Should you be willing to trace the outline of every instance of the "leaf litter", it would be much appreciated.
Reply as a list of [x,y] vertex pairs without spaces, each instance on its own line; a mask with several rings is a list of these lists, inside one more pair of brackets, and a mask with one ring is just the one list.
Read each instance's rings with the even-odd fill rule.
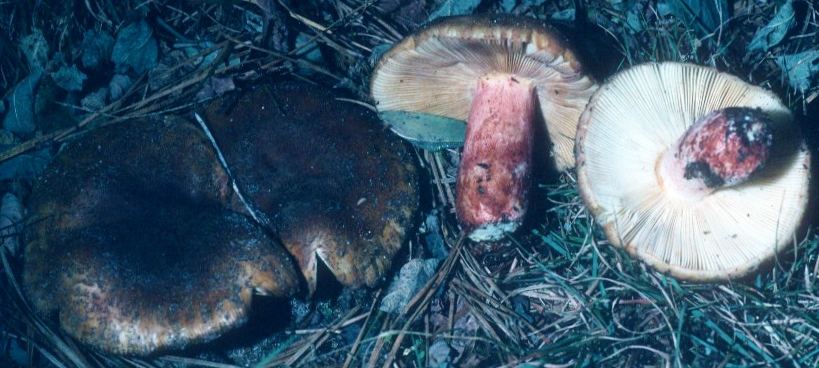
[[[11,240],[0,249],[4,273],[0,333],[12,347],[0,362],[19,364],[24,349],[26,365],[38,367],[327,366],[632,366],[636,365],[697,366],[721,362],[726,366],[769,365],[816,366],[819,362],[819,299],[816,283],[819,272],[819,239],[810,230],[801,234],[773,267],[744,282],[710,285],[684,283],[654,272],[609,245],[584,208],[571,173],[540,178],[534,199],[543,209],[527,230],[496,244],[474,247],[461,240],[453,212],[454,177],[459,153],[453,146],[417,148],[417,152],[428,178],[429,199],[416,235],[393,273],[402,280],[401,264],[423,265],[416,275],[407,271],[397,312],[383,312],[377,307],[390,298],[389,281],[374,290],[340,290],[313,301],[294,299],[285,311],[291,316],[287,325],[258,337],[245,329],[248,346],[226,348],[220,340],[197,349],[144,358],[106,356],[79,346],[54,328],[53,321],[42,321],[31,313],[18,287],[20,256]],[[817,10],[811,2],[699,1],[589,1],[580,12],[571,1],[491,1],[452,10],[455,3],[442,1],[311,1],[299,6],[283,1],[264,2],[264,9],[245,1],[148,2],[135,9],[108,0],[93,0],[74,8],[20,8],[20,3],[0,3],[0,19],[8,34],[18,40],[19,60],[6,59],[0,65],[7,107],[4,121],[16,111],[23,124],[10,139],[14,145],[0,155],[4,199],[0,217],[12,240],[25,220],[14,208],[24,205],[28,187],[52,151],[86,129],[138,117],[190,111],[196,101],[273,77],[296,78],[350,91],[366,105],[373,50],[382,50],[427,21],[430,14],[446,12],[506,12],[553,20],[574,39],[573,27],[581,24],[596,59],[613,58],[614,67],[601,66],[600,76],[642,61],[681,60],[713,66],[774,90],[806,121],[817,118]],[[66,78],[72,93],[58,95],[61,104],[74,108],[76,123],[51,132],[38,131],[32,106],[38,93],[37,72],[56,73],[71,64],[88,79]],[[2,168],[40,151],[46,156]],[[21,19],[33,20],[37,28],[26,28]],[[318,53],[299,49],[317,44]],[[259,27],[248,27],[247,19],[256,19]],[[162,64],[161,84],[154,74]],[[60,47],[69,51],[57,62]],[[44,18],[61,27],[46,27]]]

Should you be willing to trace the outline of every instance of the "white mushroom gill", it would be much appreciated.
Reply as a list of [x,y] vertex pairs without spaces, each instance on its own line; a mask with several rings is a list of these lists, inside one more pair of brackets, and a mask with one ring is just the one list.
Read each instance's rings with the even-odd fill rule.
[[[615,76],[594,95],[580,120],[577,138],[577,170],[581,195],[595,218],[603,227],[611,243],[628,251],[656,269],[684,279],[703,281],[731,279],[747,274],[791,242],[805,212],[809,174],[809,156],[793,123],[789,110],[771,93],[709,68],[679,63],[653,63],[636,66]],[[663,175],[658,175],[658,167],[666,153],[694,122],[713,111],[732,106],[758,108],[772,118],[774,142],[767,164],[741,184],[719,188],[695,200],[669,194]]]
[[420,30],[397,44],[383,56],[373,74],[371,92],[379,111],[400,111],[417,112],[466,121],[478,81],[482,76],[492,73],[508,73],[518,79],[529,79],[535,86],[539,107],[553,146],[553,154],[557,168],[563,170],[574,166],[573,139],[579,115],[598,85],[581,68],[573,52],[566,47],[564,39],[553,30],[539,23],[535,26],[531,24],[515,29],[519,24],[510,21],[486,22],[454,18]]

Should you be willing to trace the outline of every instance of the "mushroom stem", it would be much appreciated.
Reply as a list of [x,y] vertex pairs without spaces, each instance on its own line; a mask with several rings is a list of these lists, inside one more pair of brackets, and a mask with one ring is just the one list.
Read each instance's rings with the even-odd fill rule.
[[712,112],[694,123],[672,147],[663,155],[659,165],[660,182],[671,193],[676,193],[680,198],[695,201],[703,198],[719,188],[737,185],[747,181],[750,176],[764,166],[769,156],[773,142],[773,121],[760,108],[730,107]]
[[535,104],[534,86],[529,80],[515,79],[512,75],[494,73],[482,77],[478,83],[469,115],[466,134],[456,186],[456,211],[462,226],[472,240],[477,241],[498,240],[505,233],[514,231],[521,223],[526,210],[530,178],[534,127],[533,120]]

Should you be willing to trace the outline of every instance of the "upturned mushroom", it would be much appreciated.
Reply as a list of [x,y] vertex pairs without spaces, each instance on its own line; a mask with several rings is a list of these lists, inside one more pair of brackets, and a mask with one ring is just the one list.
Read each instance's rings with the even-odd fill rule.
[[[526,212],[536,123],[544,123],[552,144],[551,152],[557,168],[563,170],[574,165],[573,147],[577,121],[596,85],[583,71],[580,63],[564,37],[553,28],[533,19],[494,15],[490,16],[463,16],[440,19],[408,36],[383,55],[373,73],[371,84],[372,97],[382,117],[398,112],[429,115],[446,119],[417,119],[417,124],[433,124],[423,132],[444,127],[450,119],[467,123],[456,187],[456,211],[464,231],[475,241],[496,240],[518,228]],[[386,121],[397,133],[414,141],[423,141],[428,138],[416,136],[404,129],[410,123]]]
[[714,69],[688,64],[668,62],[644,64],[630,68],[614,76],[594,94],[580,120],[576,140],[577,170],[580,193],[594,218],[603,228],[612,245],[623,248],[650,266],[681,279],[704,282],[739,278],[752,272],[794,241],[795,234],[802,221],[807,206],[810,158],[789,110],[772,93]]
[[31,225],[26,228],[25,239],[24,290],[35,311],[46,317],[58,312],[60,325],[69,334],[81,342],[110,353],[133,355],[147,355],[160,350],[177,349],[213,339],[246,321],[253,293],[288,296],[298,291],[298,276],[283,247],[246,216],[238,214],[228,177],[207,140],[200,130],[183,121],[163,122],[140,120],[95,129],[70,144],[63,150],[35,184],[28,202]]
[[231,94],[210,104],[202,114],[222,152],[240,190],[255,209],[259,218],[276,234],[297,261],[311,293],[316,289],[318,262],[323,262],[341,284],[354,287],[376,284],[392,264],[393,258],[406,241],[419,200],[417,170],[412,153],[404,142],[383,127],[373,112],[354,103],[336,100],[336,96],[325,89],[301,83],[284,82],[262,86],[248,92]]

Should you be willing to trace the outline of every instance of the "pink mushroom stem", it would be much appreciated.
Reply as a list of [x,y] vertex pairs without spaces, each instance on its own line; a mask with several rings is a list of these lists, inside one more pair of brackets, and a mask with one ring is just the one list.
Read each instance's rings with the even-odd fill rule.
[[768,115],[759,109],[731,107],[712,112],[695,122],[683,135],[663,156],[659,164],[659,175],[663,186],[683,199],[698,200],[710,194],[718,188],[736,185],[746,181],[754,173],[763,167],[769,156],[773,143],[773,123]]
[[468,118],[466,134],[456,186],[456,211],[462,226],[472,240],[477,241],[497,240],[506,233],[514,231],[521,223],[527,207],[527,194],[529,189],[534,130],[533,120],[535,105],[534,85],[529,81],[506,74],[490,74],[480,78]]

